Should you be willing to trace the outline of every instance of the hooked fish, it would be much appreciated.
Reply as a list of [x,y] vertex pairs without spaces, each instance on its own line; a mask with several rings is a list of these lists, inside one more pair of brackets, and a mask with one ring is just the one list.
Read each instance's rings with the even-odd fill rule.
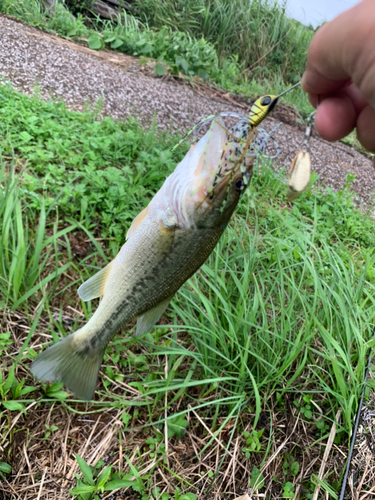
[[[229,132],[220,117],[214,118],[208,131],[188,152],[148,205],[134,220],[127,233],[125,243],[113,261],[79,287],[78,294],[84,302],[101,296],[98,308],[86,325],[49,348],[37,357],[31,367],[32,374],[41,381],[62,381],[68,389],[81,399],[90,400],[93,396],[99,371],[106,346],[115,333],[132,318],[137,317],[136,336],[144,334],[159,320],[174,295],[184,282],[191,277],[210,255],[223,232],[249,181],[257,152],[252,145],[256,136],[255,126],[266,116],[270,106],[278,96],[265,96],[257,100],[248,119],[240,120]],[[256,123],[256,117],[261,111],[261,118]]]

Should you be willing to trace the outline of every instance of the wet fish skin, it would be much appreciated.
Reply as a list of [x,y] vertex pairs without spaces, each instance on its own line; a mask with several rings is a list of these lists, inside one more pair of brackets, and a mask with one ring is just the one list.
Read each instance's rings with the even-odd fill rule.
[[[192,276],[208,257],[216,245],[237,205],[246,183],[250,177],[254,158],[243,155],[244,143],[235,141],[232,134],[228,136],[222,120],[215,120],[209,131],[197,144],[192,146],[183,160],[169,177],[147,207],[134,221],[128,233],[126,242],[114,260],[103,270],[82,285],[78,291],[82,299],[88,300],[102,295],[102,300],[89,322],[82,328],[46,350],[33,361],[31,370],[35,377],[43,381],[63,381],[66,387],[81,399],[92,400],[98,374],[106,345],[117,331],[132,318],[138,317],[137,334],[142,334],[157,322],[173,296],[183,283]],[[235,134],[247,135],[250,131],[243,125],[240,130],[234,129]]]

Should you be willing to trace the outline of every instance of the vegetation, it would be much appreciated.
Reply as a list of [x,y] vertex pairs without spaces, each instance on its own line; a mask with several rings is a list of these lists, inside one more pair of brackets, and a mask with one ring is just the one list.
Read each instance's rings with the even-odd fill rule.
[[[130,14],[125,12],[115,21],[101,20],[98,16],[87,18],[90,11],[85,1],[85,10],[74,8],[75,17],[66,9],[72,6],[58,2],[55,9],[47,14],[43,8],[40,0],[0,0],[0,12],[17,17],[25,22],[46,30],[56,32],[64,37],[71,37],[96,50],[107,48],[143,58],[153,58],[156,62],[154,70],[159,75],[163,75],[166,70],[176,75],[183,74],[189,77],[198,76],[232,92],[251,97],[264,93],[266,88],[279,93],[289,85],[300,80],[304,67],[307,48],[313,34],[313,30],[286,16],[284,7],[280,7],[279,2],[264,0],[227,0],[223,1],[193,0],[184,1],[178,0],[149,0],[132,2]],[[305,117],[312,109],[300,88],[285,96],[285,101],[295,105]]]
[[[48,445],[59,458],[48,470],[54,491],[57,485],[81,500],[88,500],[102,493],[127,488],[134,498],[192,500],[210,492],[226,492],[228,470],[235,479],[238,493],[251,488],[264,493],[272,474],[271,494],[292,499],[298,485],[302,497],[309,499],[318,481],[325,491],[337,491],[342,466],[335,472],[333,466],[324,482],[316,477],[320,461],[307,474],[302,475],[306,453],[320,455],[320,443],[325,443],[338,410],[342,412],[334,444],[345,451],[361,385],[375,311],[374,290],[375,237],[373,220],[355,209],[348,188],[338,193],[312,188],[291,207],[285,206],[285,187],[265,157],[224,236],[204,267],[178,292],[160,325],[136,341],[133,326],[128,324],[107,349],[95,401],[87,405],[71,400],[60,383],[42,386],[31,379],[28,368],[42,346],[75,330],[89,318],[96,305],[77,301],[76,287],[116,255],[132,219],[148,202],[185,151],[169,152],[175,140],[141,129],[133,119],[121,124],[109,118],[97,122],[95,114],[69,112],[62,104],[46,103],[19,94],[7,86],[0,86],[1,195],[0,199],[1,309],[0,354],[3,360],[0,383],[0,447],[4,452],[0,462],[0,474],[19,488],[24,476],[11,473],[29,469],[29,464],[38,464]],[[333,457],[333,463],[342,462],[339,453]],[[282,453],[271,455],[283,442]],[[28,450],[27,461],[20,449]]]
[[[74,331],[88,320],[97,304],[79,302],[75,289],[116,255],[133,218],[147,204],[186,151],[186,146],[171,152],[177,138],[142,129],[133,118],[124,123],[107,118],[98,121],[98,113],[73,113],[60,104],[29,98],[0,85],[0,357],[0,477],[6,492],[25,489],[26,498],[36,498],[39,486],[87,500],[121,489],[131,499],[194,500],[210,493],[245,492],[249,488],[273,498],[311,497],[316,484],[335,498],[362,381],[375,313],[375,240],[373,219],[356,210],[350,191],[351,177],[342,192],[322,191],[314,185],[292,207],[285,205],[285,185],[266,157],[260,159],[256,172],[231,224],[206,264],[177,294],[159,325],[139,340],[134,339],[134,325],[127,325],[106,350],[96,400],[89,404],[73,401],[60,383],[42,385],[31,379],[29,365],[43,346]],[[109,48],[144,58],[155,58],[155,71],[203,78],[231,91],[253,96],[271,88],[274,93],[299,80],[313,30],[287,18],[278,3],[265,0],[184,0],[136,0],[116,23],[89,17],[89,7],[71,14],[61,2],[47,16],[39,0],[0,0],[0,11],[38,27],[87,43],[94,50]],[[336,420],[335,448],[324,480],[317,478],[323,447]],[[305,115],[311,111],[300,89],[285,96]],[[47,446],[56,458],[40,473]],[[317,458],[307,475],[303,468]]]
[[286,16],[286,0],[283,5],[273,0],[135,0],[130,11],[153,28],[160,29],[165,26],[181,31],[197,38],[202,37],[214,46],[222,63],[234,57],[238,62],[251,70],[250,74],[267,77],[280,74],[288,82],[295,83],[299,81],[305,65],[307,48],[314,32],[312,28],[304,25]]

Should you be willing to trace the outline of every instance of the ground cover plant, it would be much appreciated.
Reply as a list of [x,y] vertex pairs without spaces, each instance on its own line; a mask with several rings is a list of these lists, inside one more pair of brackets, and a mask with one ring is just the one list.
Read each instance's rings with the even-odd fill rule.
[[220,61],[234,57],[247,68],[251,67],[251,72],[260,75],[268,76],[279,74],[286,80],[294,83],[298,82],[305,66],[306,52],[314,30],[311,26],[306,26],[286,15],[286,0],[281,6],[279,2],[266,0],[213,0],[190,0],[186,1],[178,0],[137,0],[132,3],[130,12],[153,28],[160,29],[164,26],[172,27],[197,38],[202,36],[215,47]]
[[[0,0],[0,12],[16,17],[26,23],[50,32],[55,32],[64,37],[73,38],[95,50],[106,48],[136,56],[144,60],[152,57],[156,62],[154,70],[160,77],[167,71],[174,75],[185,75],[190,78],[199,77],[232,92],[253,97],[266,91],[280,92],[290,85],[299,81],[304,68],[307,48],[313,34],[313,29],[287,17],[284,6],[265,0],[254,0],[250,3],[245,0],[225,1],[189,0],[189,2],[152,0],[133,2],[118,20],[106,21],[90,14],[90,2],[56,2],[55,8],[47,13],[42,0]],[[285,97],[286,102],[293,103],[304,117],[311,111],[311,107],[304,98],[302,90],[298,89]],[[74,18],[68,9],[75,13]]]
[[[76,287],[115,256],[133,217],[146,205],[187,149],[170,152],[177,138],[144,130],[132,119],[123,124],[108,118],[98,122],[94,113],[69,112],[62,104],[48,103],[19,94],[3,84],[0,88],[1,195],[0,199],[1,251],[0,285],[1,297],[0,350],[2,360],[0,386],[0,467],[2,492],[11,498],[15,490],[20,498],[35,498],[40,490],[46,499],[70,493],[80,499],[109,498],[113,491],[127,498],[195,499],[220,493],[222,498],[233,498],[251,489],[272,498],[311,497],[316,484],[334,495],[338,488],[351,425],[361,386],[374,316],[374,222],[355,208],[348,188],[338,193],[311,190],[292,206],[285,205],[285,188],[268,159],[262,160],[229,228],[208,261],[177,294],[159,325],[140,339],[134,339],[134,325],[127,325],[106,350],[95,401],[88,404],[72,400],[60,383],[41,385],[31,378],[28,367],[43,346],[75,330],[88,319],[97,305],[78,301]],[[337,433],[324,478],[317,477],[331,425],[337,418]]]

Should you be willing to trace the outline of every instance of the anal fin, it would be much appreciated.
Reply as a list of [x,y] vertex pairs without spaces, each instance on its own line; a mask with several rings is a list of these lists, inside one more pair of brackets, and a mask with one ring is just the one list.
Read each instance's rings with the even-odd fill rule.
[[88,301],[103,295],[104,287],[112,263],[110,263],[97,273],[82,284],[78,289],[78,293],[80,297],[83,301]]
[[172,297],[169,298],[160,303],[140,317],[138,317],[136,330],[135,337],[142,335],[145,333],[157,323],[164,312],[168,306],[170,301],[171,301]]

